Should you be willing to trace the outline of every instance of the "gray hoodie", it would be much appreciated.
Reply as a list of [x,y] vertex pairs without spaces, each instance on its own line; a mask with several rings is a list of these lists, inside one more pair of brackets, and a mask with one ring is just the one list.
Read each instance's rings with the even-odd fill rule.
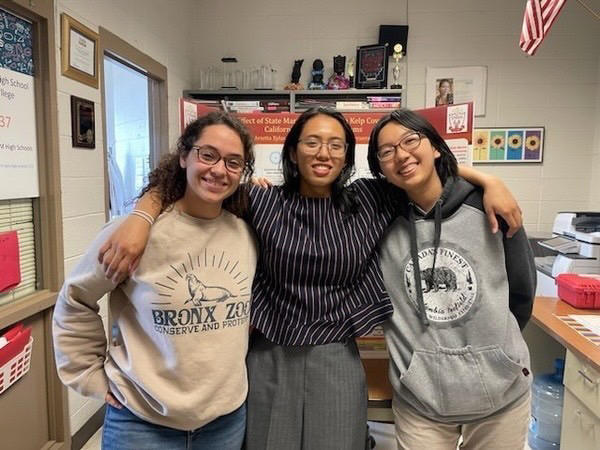
[[420,414],[444,423],[465,423],[479,420],[507,407],[527,394],[531,381],[529,352],[520,332],[530,318],[535,290],[535,269],[532,251],[523,228],[510,239],[505,237],[506,225],[502,223],[503,233],[492,234],[483,208],[481,191],[461,178],[450,179],[445,184],[442,195],[432,210],[426,213],[407,199],[400,215],[381,241],[380,257],[385,284],[394,306],[392,318],[384,326],[390,357],[390,378],[397,401],[410,405]]

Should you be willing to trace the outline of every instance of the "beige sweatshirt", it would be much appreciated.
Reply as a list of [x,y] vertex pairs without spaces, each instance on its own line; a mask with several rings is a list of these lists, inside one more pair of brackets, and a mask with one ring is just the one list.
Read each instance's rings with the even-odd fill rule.
[[[247,394],[247,376],[245,362],[247,349],[251,290],[257,258],[256,242],[250,228],[240,219],[225,211],[218,218],[210,220],[195,219],[174,209],[160,215],[151,230],[148,244],[138,268],[130,279],[116,286],[106,278],[96,256],[99,248],[119,224],[120,220],[109,223],[94,241],[67,279],[59,295],[53,316],[53,333],[57,368],[62,381],[83,395],[103,399],[108,390],[125,406],[138,416],[152,423],[182,430],[194,430],[236,409],[245,401]],[[108,348],[97,302],[110,291],[109,307],[112,329]]]

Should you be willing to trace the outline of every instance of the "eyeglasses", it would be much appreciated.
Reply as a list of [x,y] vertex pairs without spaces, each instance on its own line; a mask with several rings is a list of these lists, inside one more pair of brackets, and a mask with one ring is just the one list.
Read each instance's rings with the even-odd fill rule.
[[404,137],[398,144],[392,145],[386,145],[378,149],[377,156],[378,160],[383,162],[388,161],[395,157],[399,148],[409,153],[415,151],[419,146],[423,137],[418,133],[413,133]]
[[244,159],[236,156],[228,157],[223,157],[215,150],[209,146],[194,146],[191,148],[197,151],[197,161],[212,166],[216,165],[221,159],[224,161],[225,167],[227,170],[233,173],[240,173],[244,170],[246,163]]
[[326,146],[331,156],[341,156],[345,154],[349,145],[342,140],[336,139],[325,142],[313,137],[301,140],[298,141],[302,149],[302,151],[308,155],[317,155],[324,144]]

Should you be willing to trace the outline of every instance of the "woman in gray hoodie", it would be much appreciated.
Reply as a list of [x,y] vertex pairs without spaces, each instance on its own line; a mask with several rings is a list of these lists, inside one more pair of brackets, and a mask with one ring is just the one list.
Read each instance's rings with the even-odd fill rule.
[[370,169],[375,177],[382,178],[401,189],[398,198],[401,215],[388,230],[380,244],[380,259],[386,288],[392,300],[394,312],[384,328],[390,355],[390,378],[394,391],[393,408],[399,449],[433,448],[455,450],[462,435],[462,449],[524,449],[529,413],[529,389],[532,378],[529,367],[529,352],[520,332],[531,316],[535,287],[535,270],[532,252],[524,230],[520,230],[509,240],[504,232],[493,235],[487,224],[480,190],[458,176],[456,159],[432,125],[416,113],[408,110],[398,110],[381,119],[372,131],[368,153]]

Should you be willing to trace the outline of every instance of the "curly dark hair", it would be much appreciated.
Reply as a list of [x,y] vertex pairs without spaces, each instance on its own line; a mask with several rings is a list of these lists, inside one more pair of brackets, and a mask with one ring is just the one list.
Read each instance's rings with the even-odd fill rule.
[[226,112],[214,111],[190,123],[179,138],[177,142],[175,152],[163,156],[157,168],[149,174],[148,183],[141,191],[140,197],[150,191],[161,200],[161,212],[183,197],[187,186],[186,170],[180,167],[180,158],[186,158],[194,145],[208,126],[217,125],[225,125],[238,134],[242,142],[244,149],[245,166],[239,186],[234,193],[223,201],[223,208],[239,217],[244,217],[247,213],[249,202],[248,192],[249,188],[249,181],[253,174],[255,158],[253,148],[253,139],[248,130],[238,118]]

